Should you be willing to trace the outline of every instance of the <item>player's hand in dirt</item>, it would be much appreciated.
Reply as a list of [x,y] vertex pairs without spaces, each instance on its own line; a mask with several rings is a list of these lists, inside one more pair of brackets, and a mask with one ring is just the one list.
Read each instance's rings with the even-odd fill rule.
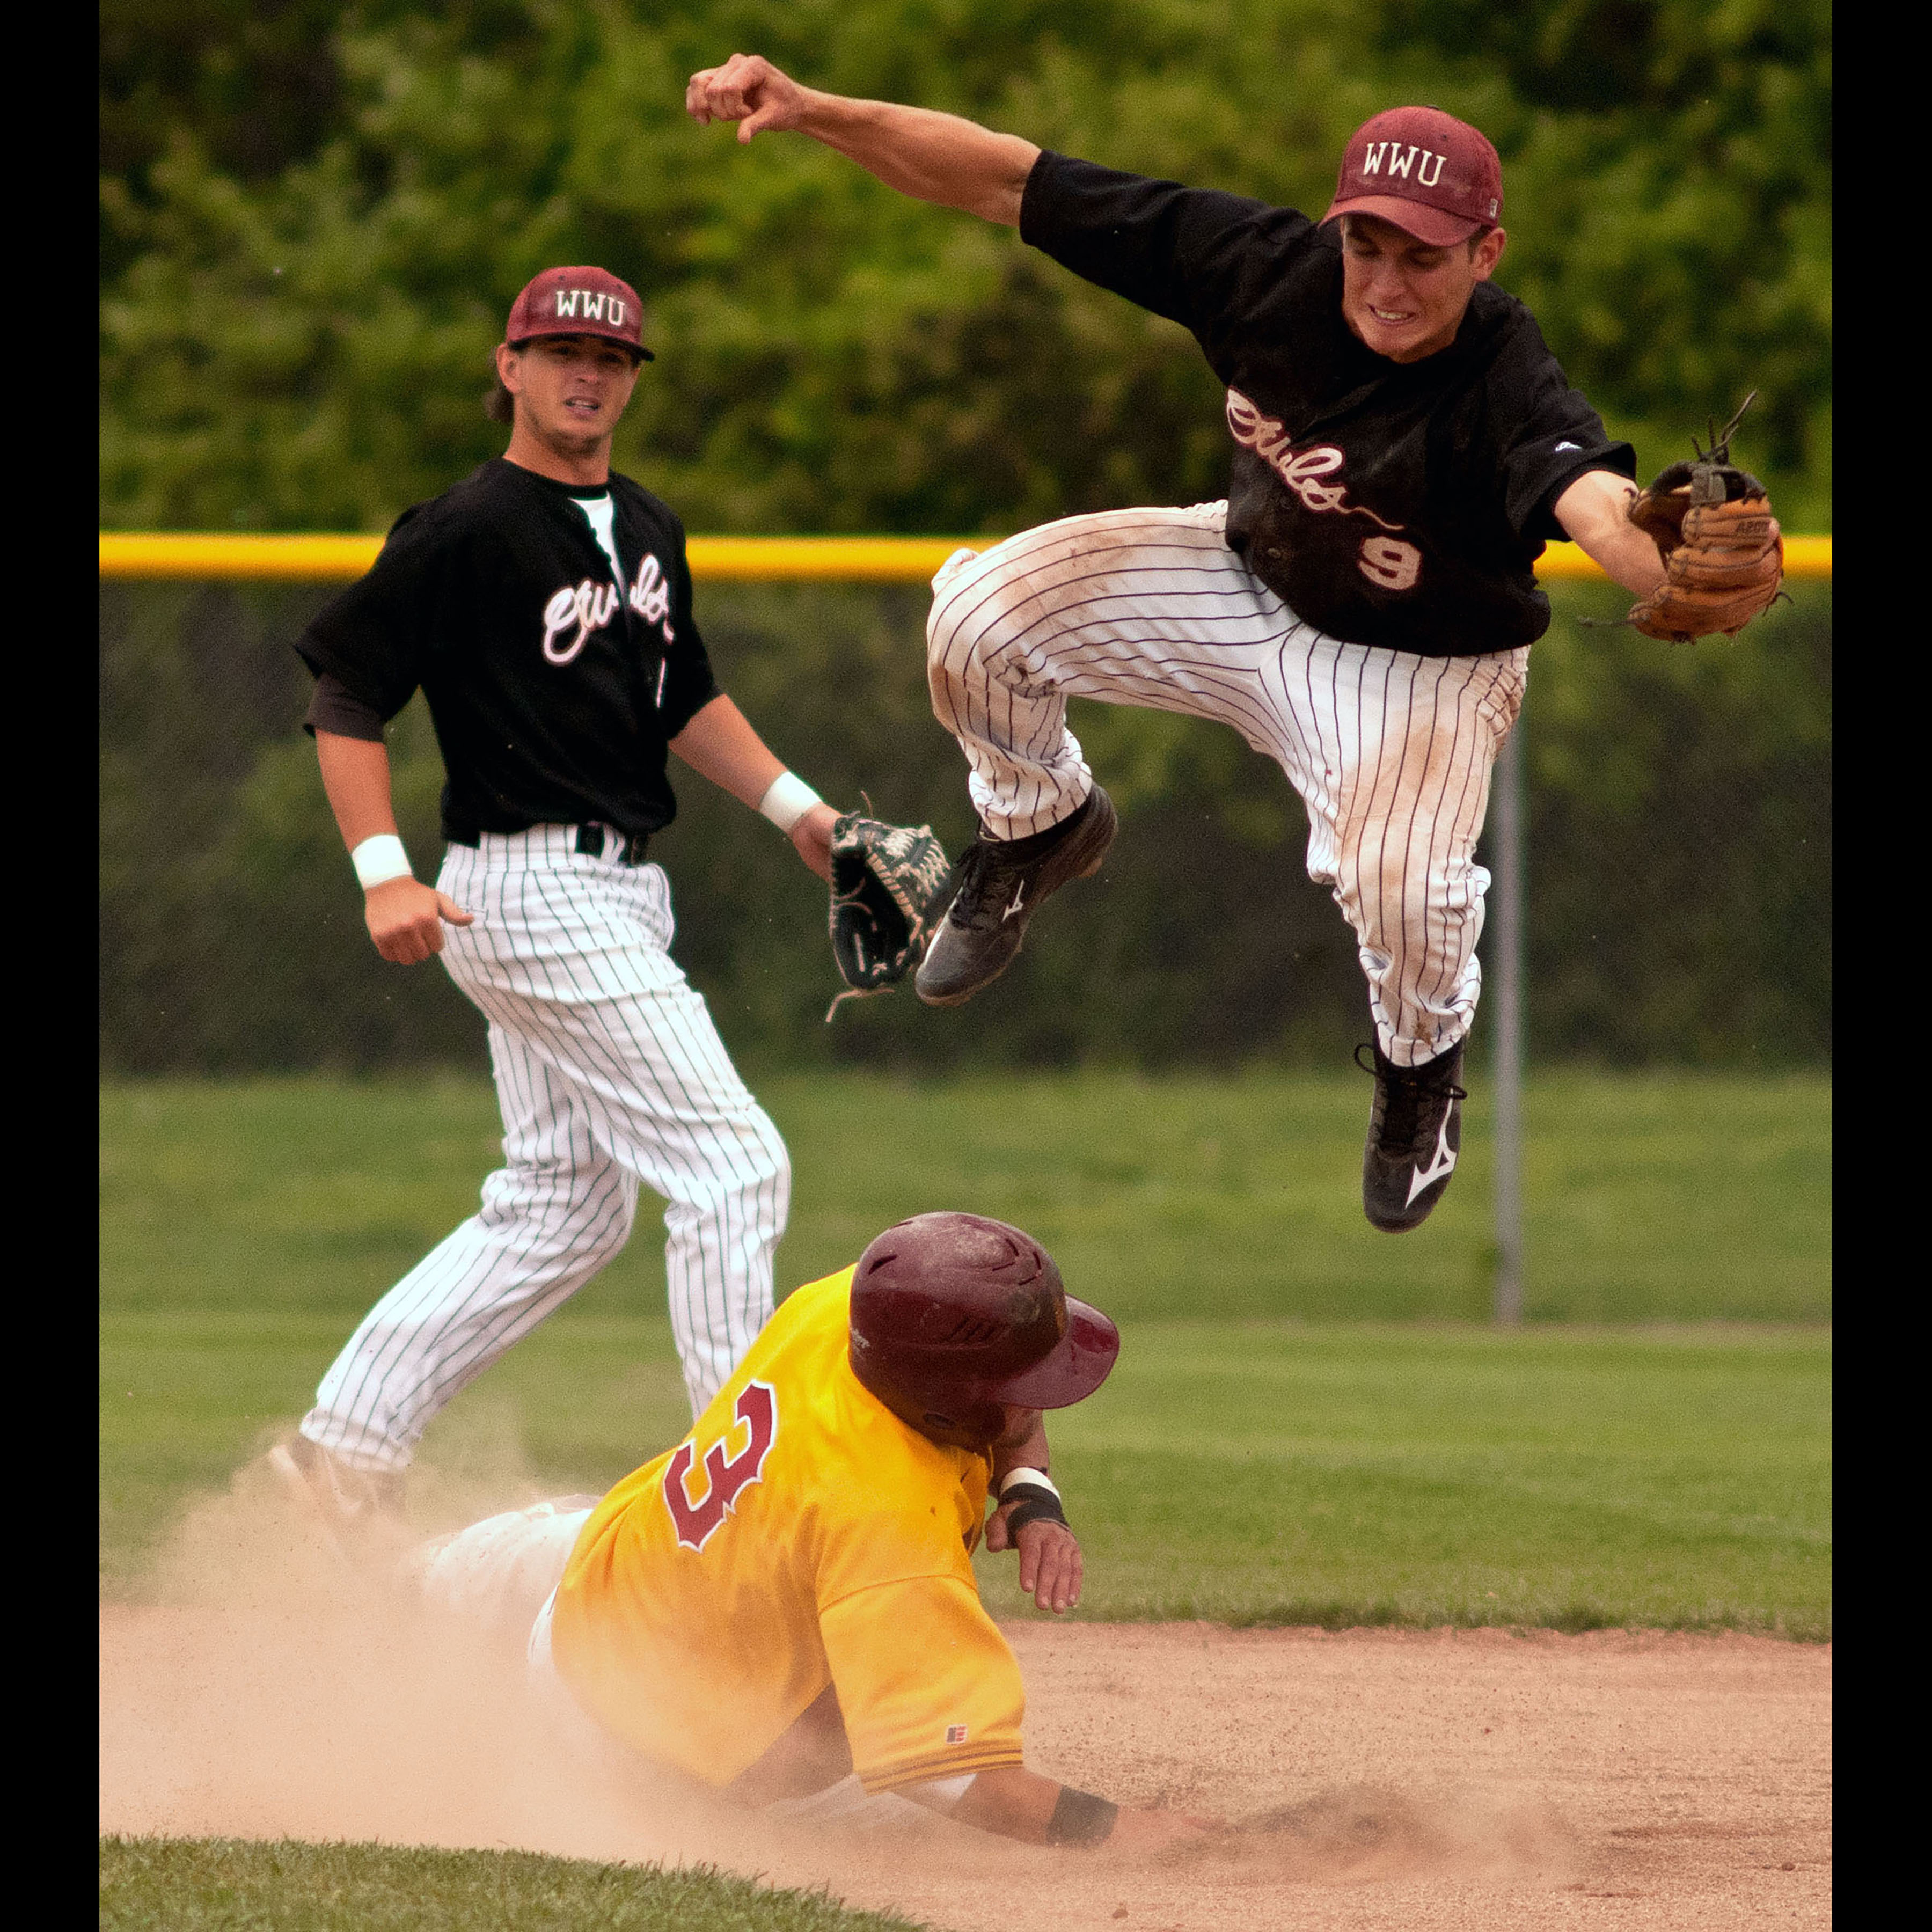
[[464,926],[473,923],[472,916],[432,886],[404,875],[370,888],[365,893],[365,918],[371,938],[380,956],[395,964],[418,964],[440,952],[444,945],[443,922]]
[[734,53],[724,66],[694,74],[687,86],[687,112],[703,125],[716,121],[737,121],[739,142],[748,143],[758,132],[796,128],[803,116],[804,89],[761,56]]
[[[1023,1525],[1018,1534],[1019,1577],[1022,1590],[1031,1593],[1038,1607],[1060,1615],[1078,1604],[1083,1576],[1083,1558],[1076,1537],[1066,1525],[1042,1518]],[[986,1539],[987,1550],[996,1552],[1016,1546],[1006,1520],[1016,1504],[1004,1504],[988,1522]]]
[[821,879],[830,884],[832,875],[831,850],[833,830],[840,815],[835,808],[822,803],[810,808],[794,824],[788,835],[803,862]]
[[1204,1847],[1222,1838],[1227,1831],[1223,1820],[1183,1812],[1122,1807],[1104,1849],[1136,1855]]

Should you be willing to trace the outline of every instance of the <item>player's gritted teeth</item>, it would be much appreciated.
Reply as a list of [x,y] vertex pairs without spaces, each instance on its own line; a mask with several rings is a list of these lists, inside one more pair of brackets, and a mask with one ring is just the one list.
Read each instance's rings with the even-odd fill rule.
[[1471,245],[1433,246],[1378,217],[1357,213],[1342,217],[1343,313],[1351,329],[1371,350],[1398,362],[1414,361],[1445,348],[1453,341],[1475,283],[1486,278],[1500,252],[1502,230],[1495,230]]

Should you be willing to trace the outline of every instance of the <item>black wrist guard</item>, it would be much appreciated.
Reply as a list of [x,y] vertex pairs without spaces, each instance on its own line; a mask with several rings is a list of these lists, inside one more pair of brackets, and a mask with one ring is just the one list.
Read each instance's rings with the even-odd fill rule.
[[1067,1526],[1067,1520],[1060,1498],[1053,1492],[1036,1484],[1016,1484],[1000,1498],[1002,1508],[1011,1506],[1006,1520],[1008,1534],[1016,1538],[1021,1527],[1037,1520],[1051,1520]]
[[1105,1798],[1063,1785],[1046,1832],[1046,1843],[1052,1846],[1095,1846],[1104,1842],[1113,1832],[1120,1808]]

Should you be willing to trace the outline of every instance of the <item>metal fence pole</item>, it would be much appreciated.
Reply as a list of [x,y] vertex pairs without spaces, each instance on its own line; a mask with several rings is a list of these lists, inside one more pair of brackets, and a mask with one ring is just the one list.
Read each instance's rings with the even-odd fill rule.
[[1523,1252],[1521,1192],[1522,1036],[1522,719],[1521,716],[1504,742],[1496,767],[1492,797],[1495,832],[1492,912],[1495,938],[1492,949],[1495,1108],[1495,1240],[1496,1256],[1492,1318],[1500,1326],[1520,1324],[1523,1314]]

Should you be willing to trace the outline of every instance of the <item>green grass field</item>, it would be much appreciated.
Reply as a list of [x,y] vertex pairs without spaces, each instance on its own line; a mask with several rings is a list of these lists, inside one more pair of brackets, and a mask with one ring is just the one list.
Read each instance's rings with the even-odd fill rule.
[[103,1931],[279,1932],[530,1932],[595,1927],[608,1932],[918,1932],[911,1922],[895,1916],[848,1910],[817,1894],[775,1889],[703,1868],[674,1869],[610,1865],[514,1852],[452,1851],[417,1846],[107,1837],[100,1840],[99,1924]]
[[[1486,1312],[1492,1271],[1489,1092],[1476,1081],[1456,1182],[1425,1228],[1396,1239],[1375,1234],[1360,1217],[1358,1186],[1370,1084],[1355,1076],[1153,1080],[1092,1074],[913,1087],[856,1074],[767,1079],[758,1088],[793,1150],[794,1221],[779,1258],[781,1284],[788,1286],[849,1262],[881,1226],[924,1208],[966,1205],[1028,1226],[1055,1252],[1070,1282],[1126,1322],[1143,1318],[1471,1319]],[[479,1179],[500,1160],[500,1126],[488,1083],[301,1081],[116,1086],[103,1092],[103,1306],[116,1311],[187,1308],[359,1312],[475,1204]],[[1829,1318],[1829,1082],[1819,1076],[1767,1079],[1560,1073],[1532,1079],[1526,1096],[1528,1313],[1533,1322],[1823,1322]],[[647,1228],[589,1293],[600,1312],[662,1314],[662,1262]]]
[[[1071,1285],[1120,1317],[1126,1344],[1108,1388],[1057,1422],[1055,1458],[1090,1559],[1084,1616],[1295,1622],[1732,1626],[1816,1637],[1829,1632],[1829,1096],[1826,1082],[1560,1075],[1534,1082],[1528,1097],[1529,1326],[1504,1334],[1479,1324],[1489,1286],[1486,1121],[1478,1091],[1456,1187],[1425,1229],[1394,1240],[1361,1223],[1355,1191],[1367,1082],[1275,1077],[1154,1083],[1100,1075],[914,1089],[857,1076],[766,1082],[761,1090],[794,1148],[798,1185],[782,1287],[842,1264],[886,1221],[924,1207],[964,1204],[1028,1225],[1057,1253]],[[271,1426],[293,1416],[366,1304],[470,1208],[500,1132],[485,1085],[310,1082],[114,1088],[103,1093],[102,1588],[134,1594],[161,1527],[194,1490],[220,1483]],[[593,1287],[451,1406],[426,1440],[418,1507],[433,1514],[445,1478],[524,1472],[556,1487],[602,1486],[679,1435],[688,1420],[663,1313],[658,1244],[645,1226]],[[994,1606],[1015,1609],[1008,1560],[986,1570]]]

